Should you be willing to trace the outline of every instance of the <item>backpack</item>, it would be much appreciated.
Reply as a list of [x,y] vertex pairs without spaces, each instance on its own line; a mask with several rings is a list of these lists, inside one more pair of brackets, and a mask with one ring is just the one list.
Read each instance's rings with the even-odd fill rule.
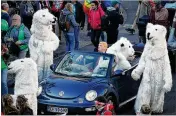
[[68,32],[70,28],[70,22],[68,21],[68,17],[69,13],[68,15],[64,15],[63,12],[64,11],[62,11],[59,18],[59,25],[61,30],[65,32]]
[[101,27],[102,31],[106,31],[110,23],[109,18],[108,20],[108,15],[109,14],[108,10],[104,16],[101,16],[100,10],[99,12],[101,17]]

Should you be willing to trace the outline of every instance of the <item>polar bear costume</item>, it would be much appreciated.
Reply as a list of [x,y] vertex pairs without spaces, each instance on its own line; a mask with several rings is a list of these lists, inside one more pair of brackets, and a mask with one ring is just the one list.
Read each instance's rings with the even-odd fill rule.
[[164,98],[165,93],[171,90],[172,84],[172,77],[170,63],[169,59],[168,54],[166,39],[165,37],[167,32],[165,27],[164,27],[160,25],[154,25],[150,23],[148,23],[146,33],[147,42],[138,65],[133,71],[132,73],[132,77],[134,80],[138,80],[142,74],[143,72],[143,77],[139,88],[135,104],[135,110],[136,112],[140,112],[141,106],[145,104],[150,106],[151,107],[151,111],[155,113],[161,113],[163,112]]
[[112,54],[116,56],[115,61],[116,65],[114,69],[114,71],[119,70],[130,69],[131,67],[131,65],[127,59],[132,56],[134,55],[134,50],[131,43],[130,42],[127,38],[123,37],[121,37],[120,40],[119,40],[110,47],[108,48],[106,53]]
[[15,79],[14,96],[23,95],[27,98],[29,103],[29,107],[33,110],[34,115],[37,115],[37,103],[38,85],[38,77],[37,66],[35,62],[30,58],[24,58],[26,59],[22,59],[16,60],[10,63],[8,67],[8,73],[12,74],[16,74]]
[[48,9],[43,9],[45,10],[39,10],[34,14],[31,29],[31,33],[32,33],[31,37],[29,41],[30,56],[37,64],[38,68],[39,82],[50,75],[50,65],[53,64],[53,51],[55,51],[59,46],[59,40],[55,33],[52,32],[52,23],[57,20],[56,19],[53,15],[49,13]]

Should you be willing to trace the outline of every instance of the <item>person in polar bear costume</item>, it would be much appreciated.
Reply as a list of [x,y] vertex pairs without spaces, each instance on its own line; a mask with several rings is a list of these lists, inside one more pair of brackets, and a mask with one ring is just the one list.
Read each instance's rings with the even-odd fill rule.
[[20,95],[26,95],[24,96],[28,99],[29,105],[29,106],[33,111],[34,115],[37,115],[37,96],[39,91],[38,86],[38,77],[37,66],[35,62],[30,58],[26,58],[24,59],[19,59],[14,61],[9,64],[8,65],[8,73],[17,75],[15,77],[15,78],[14,96],[13,96],[14,98]]
[[123,37],[121,37],[120,40],[119,40],[110,47],[108,48],[106,53],[108,53],[112,54],[116,56],[115,61],[116,67],[115,65],[114,71],[118,70],[122,70],[129,69],[131,68],[131,64],[129,63],[128,59],[132,58],[134,55],[134,50],[131,43],[130,42],[127,38]]
[[147,42],[138,65],[133,71],[131,75],[134,80],[138,80],[143,73],[143,76],[138,92],[135,104],[135,109],[136,113],[141,113],[140,110],[141,110],[141,106],[145,104],[150,106],[152,112],[157,113],[161,113],[163,112],[164,98],[165,93],[171,90],[172,84],[172,77],[170,63],[169,59],[168,54],[166,39],[165,37],[167,32],[165,27],[164,27],[160,25],[154,25],[150,23],[148,23],[146,33]]
[[49,13],[48,9],[41,9],[43,10],[39,10],[34,14],[32,23],[31,30],[32,35],[29,41],[30,56],[37,64],[38,68],[39,82],[40,82],[45,78],[49,76],[51,71],[50,70],[50,65],[53,64],[53,51],[55,51],[59,46],[59,40],[55,33],[52,32],[52,23],[56,21],[56,19],[53,15]]

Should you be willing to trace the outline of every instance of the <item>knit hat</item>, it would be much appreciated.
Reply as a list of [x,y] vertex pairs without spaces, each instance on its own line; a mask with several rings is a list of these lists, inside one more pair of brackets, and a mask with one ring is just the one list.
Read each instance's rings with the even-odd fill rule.
[[120,0],[115,0],[111,2],[112,7],[113,7],[117,4],[120,4]]

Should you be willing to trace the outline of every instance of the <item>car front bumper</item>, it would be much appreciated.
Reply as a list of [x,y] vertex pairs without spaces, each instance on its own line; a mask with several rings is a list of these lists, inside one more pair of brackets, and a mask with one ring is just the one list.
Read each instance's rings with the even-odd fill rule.
[[[68,115],[74,115],[78,114],[85,115],[87,114],[92,115],[90,114],[94,115],[96,114],[96,110],[94,104],[90,103],[70,103],[73,101],[68,100],[61,100],[57,99],[53,100],[49,99],[51,100],[38,100],[38,114],[46,114],[50,115],[55,114],[61,114],[63,113],[55,112],[54,113],[49,111],[48,111],[47,107],[50,106],[62,108],[67,108],[68,110],[67,116]],[[65,103],[63,102],[65,101]]]

